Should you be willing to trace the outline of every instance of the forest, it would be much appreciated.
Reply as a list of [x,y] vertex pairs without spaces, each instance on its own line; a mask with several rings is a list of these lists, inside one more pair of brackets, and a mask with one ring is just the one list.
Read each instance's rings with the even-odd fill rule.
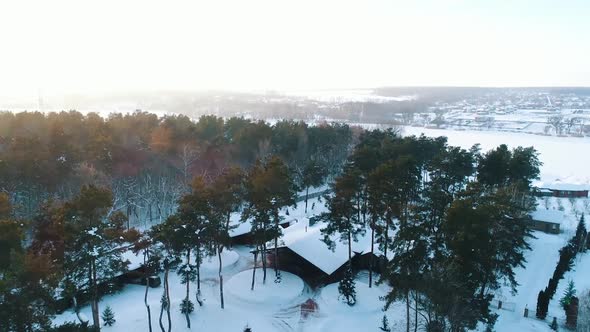
[[[238,213],[242,222],[251,224],[256,256],[252,279],[259,265],[266,281],[267,269],[273,268],[276,280],[280,280],[280,261],[268,268],[266,256],[274,250],[281,235],[282,208],[294,206],[298,195],[328,183],[330,190],[325,196],[327,211],[313,218],[323,225],[324,245],[332,248],[338,241],[348,246],[349,263],[338,289],[347,305],[355,306],[351,245],[362,234],[371,234],[370,282],[390,284],[391,292],[383,299],[385,308],[398,300],[406,304],[406,330],[465,331],[484,323],[491,329],[497,316],[489,309],[493,294],[504,282],[516,288],[514,269],[524,264],[530,231],[525,220],[536,204],[531,194],[531,181],[539,176],[538,153],[531,147],[508,148],[505,144],[482,154],[477,145],[468,150],[448,145],[446,138],[404,137],[394,130],[365,130],[338,124],[307,125],[302,122],[280,121],[273,125],[245,119],[204,116],[195,121],[183,116],[158,117],[149,113],[113,114],[105,119],[97,115],[72,111],[59,113],[0,113],[0,274],[0,331],[55,331],[100,330],[100,297],[119,289],[113,278],[127,270],[121,251],[132,250],[142,255],[147,300],[149,276],[159,273],[163,275],[162,299],[157,309],[144,302],[149,327],[171,332],[169,272],[178,272],[187,293],[178,309],[185,315],[187,328],[191,328],[191,314],[203,305],[200,299],[200,265],[204,256],[219,256],[219,294],[223,310],[224,298],[221,254],[230,244],[230,215]],[[51,319],[64,301],[76,311],[89,302],[93,318],[57,327],[52,326]],[[382,272],[373,282],[373,270]],[[196,303],[191,300],[194,291]]]

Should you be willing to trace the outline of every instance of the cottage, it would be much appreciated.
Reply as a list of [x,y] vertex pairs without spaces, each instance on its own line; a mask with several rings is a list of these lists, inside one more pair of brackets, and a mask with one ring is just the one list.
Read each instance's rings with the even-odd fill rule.
[[[348,255],[348,246],[336,240],[336,247],[332,251],[322,240],[321,228],[325,226],[321,223],[310,226],[307,219],[305,219],[287,229],[279,241],[278,252],[280,269],[296,274],[312,286],[316,286],[337,281],[341,278],[347,267]],[[353,242],[352,246],[353,256],[353,268],[357,270],[368,266],[370,243],[370,237],[367,232],[367,235],[359,237],[357,242]],[[274,248],[269,248],[268,257],[270,266],[274,265]]]
[[560,211],[556,210],[551,210],[539,209],[530,214],[530,219],[529,224],[531,229],[541,231],[546,233],[555,234],[560,233],[560,226],[566,217],[564,213]]
[[590,184],[584,184],[570,183],[559,180],[547,183],[538,183],[535,189],[535,196],[549,196],[567,198],[584,198],[588,197],[588,192],[590,188]]

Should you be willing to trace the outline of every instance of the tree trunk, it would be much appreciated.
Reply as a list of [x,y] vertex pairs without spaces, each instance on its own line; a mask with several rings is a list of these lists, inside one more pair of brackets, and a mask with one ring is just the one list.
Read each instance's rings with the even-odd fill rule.
[[80,322],[81,323],[87,323],[87,321],[83,320],[81,316],[80,315],[80,309],[78,304],[77,297],[74,295],[72,299],[73,300],[74,310],[78,319]]
[[197,270],[197,289],[196,298],[197,302],[201,307],[203,304],[203,303],[201,299],[201,290],[200,285],[201,287],[200,273],[201,257],[200,255],[201,251],[197,248],[196,264]]
[[96,329],[100,331],[100,318],[99,314],[98,291],[97,284],[96,263],[94,257],[91,261],[91,267],[92,275],[91,273],[92,293],[93,291],[92,300],[92,306],[93,324]]
[[369,263],[369,288],[372,288],[373,271],[373,267],[374,247],[374,241],[375,225],[374,222],[371,228],[371,247]]
[[254,262],[252,278],[251,290],[254,290],[255,282],[256,264],[257,262],[258,246],[257,246],[254,253]]
[[[185,309],[185,316],[187,323],[187,328],[191,328],[189,313],[188,308],[188,304],[190,300],[190,279],[188,273],[190,272],[186,271],[184,272],[187,273],[186,284],[186,295],[185,299],[187,307]],[[190,254],[191,250],[187,248],[187,267],[191,266],[190,265]]]
[[416,290],[414,293],[415,308],[414,309],[414,319],[415,323],[414,328],[414,332],[417,332],[418,328],[418,293]]
[[223,284],[222,265],[222,256],[221,258],[222,250],[223,248],[220,246],[218,246],[218,250],[219,268],[218,273],[219,277],[220,295],[220,300],[221,308],[224,309],[224,303],[223,288]]
[[[147,300],[148,299],[149,281],[149,274],[147,270],[146,269],[145,279],[146,285],[144,297],[144,304],[145,304],[148,316],[148,322],[149,332],[152,332],[151,319],[151,314],[150,307]],[[144,252],[144,266],[147,266],[147,252],[148,251]]]
[[168,326],[168,332],[172,332],[171,331],[172,324],[170,311],[171,307],[171,303],[169,289],[169,281],[168,279],[169,267],[166,268],[165,277],[165,286],[167,305],[166,310],[167,314]]
[[305,208],[304,212],[307,213],[308,199],[309,186],[306,187],[305,203]]
[[265,242],[262,246],[263,250],[262,249],[261,255],[263,270],[263,285],[265,285],[267,272],[266,269],[266,244]]
[[229,212],[228,211],[226,218],[226,232],[229,232],[229,228],[230,224],[231,213]]
[[[275,235],[274,242],[275,248],[274,253],[275,251],[274,264],[275,276],[276,280],[279,280],[280,273],[279,272],[279,267],[278,246],[278,236],[279,235]],[[275,226],[277,230],[277,234],[280,226],[279,224],[279,220],[278,211],[275,211]]]
[[388,217],[386,217],[385,233],[384,254],[385,262],[389,261],[388,260],[387,258],[388,244],[389,240],[388,236],[388,232],[390,227],[390,218]]
[[[163,315],[164,311],[164,305],[161,305],[160,313],[159,318],[159,325],[161,329],[162,332],[166,332],[166,331],[162,322]],[[164,289],[164,293],[165,295],[165,291]]]
[[406,290],[405,296],[406,302],[406,332],[410,332],[410,305],[409,290]]

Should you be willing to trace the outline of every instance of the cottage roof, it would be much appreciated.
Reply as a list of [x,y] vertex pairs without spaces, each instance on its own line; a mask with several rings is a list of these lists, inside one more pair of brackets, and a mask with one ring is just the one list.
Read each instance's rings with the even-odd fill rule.
[[557,210],[556,210],[539,209],[531,213],[531,218],[538,221],[558,223],[561,224],[567,216],[561,211]]
[[590,183],[573,179],[566,179],[562,180],[558,179],[554,181],[545,181],[547,182],[540,181],[535,183],[536,187],[543,189],[559,190],[574,191],[586,191],[590,189]]
[[[347,245],[342,243],[335,239],[336,244],[334,251],[330,250],[323,241],[323,236],[320,230],[325,227],[325,223],[319,222],[309,227],[309,219],[299,219],[299,222],[284,230],[284,234],[279,241],[279,247],[286,247],[288,248],[327,274],[330,275],[347,262],[348,258],[348,250]],[[358,242],[352,242],[352,249],[354,253],[363,253],[370,244],[370,236],[368,230],[365,236],[358,236]]]

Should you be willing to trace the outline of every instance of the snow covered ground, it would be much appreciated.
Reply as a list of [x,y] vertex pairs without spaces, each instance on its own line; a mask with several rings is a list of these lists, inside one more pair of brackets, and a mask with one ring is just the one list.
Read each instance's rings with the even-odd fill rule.
[[[361,272],[357,277],[357,289],[358,303],[352,308],[338,300],[337,284],[331,284],[313,292],[300,278],[283,271],[283,282],[274,284],[274,271],[269,268],[266,286],[260,283],[262,269],[257,270],[257,283],[254,291],[250,291],[251,273],[253,258],[249,247],[237,246],[231,251],[224,251],[223,268],[225,292],[225,310],[220,309],[216,257],[206,258],[202,271],[202,291],[205,302],[203,307],[197,307],[191,317],[193,330],[226,331],[241,331],[247,325],[257,332],[280,331],[378,331],[382,317],[386,315],[394,331],[405,331],[405,307],[403,303],[395,303],[385,314],[382,310],[383,302],[378,299],[387,292],[387,286],[383,285],[368,288],[366,274]],[[496,299],[505,302],[504,309],[495,310],[499,315],[495,331],[550,331],[548,323],[534,319],[534,313],[538,292],[546,286],[558,260],[559,250],[573,234],[579,217],[582,213],[590,216],[590,199],[538,198],[539,209],[560,210],[567,216],[560,221],[562,233],[556,235],[534,232],[535,238],[530,240],[532,250],[526,253],[526,267],[516,269],[516,278],[519,283],[516,294],[512,294],[507,286],[497,292]],[[590,182],[590,138],[552,137],[526,134],[484,131],[455,131],[407,127],[403,133],[407,135],[423,133],[428,136],[447,136],[450,144],[468,148],[478,142],[484,151],[505,143],[511,147],[533,145],[540,153],[540,159],[544,164],[541,169],[541,181],[552,182],[558,179],[567,179],[582,186]],[[121,293],[107,296],[101,302],[101,310],[110,304],[118,322],[112,327],[105,327],[103,331],[147,331],[147,314],[143,305],[144,287],[135,285],[127,285]],[[577,258],[574,269],[566,274],[549,306],[549,321],[554,315],[562,322],[565,315],[558,302],[569,280],[574,280],[579,294],[590,289],[590,253],[584,253]],[[294,220],[294,225],[285,230],[287,240],[291,237],[296,238],[307,225],[309,217],[326,210],[323,202],[318,198],[310,200],[306,214],[304,202],[300,202],[296,208],[281,211],[286,220]],[[186,290],[176,273],[170,273],[172,305],[173,330],[187,331],[184,316],[180,315],[179,306]],[[152,327],[157,330],[162,288],[150,289],[148,301],[152,309]],[[318,311],[304,318],[299,306],[310,299],[317,303]],[[57,324],[66,321],[76,321],[74,312],[67,311],[53,320]],[[81,310],[86,317],[91,317],[89,306]],[[530,309],[529,318],[523,318],[524,308]],[[197,285],[191,284],[192,299]],[[129,257],[137,262],[142,257]],[[236,214],[232,219],[237,222],[239,218]]]
[[[546,287],[553,273],[559,258],[559,251],[574,234],[579,218],[583,212],[587,217],[590,213],[590,198],[584,199],[549,198],[538,198],[538,210],[556,211],[563,210],[564,218],[559,220],[561,229],[561,233],[557,235],[534,231],[535,239],[529,240],[532,250],[527,252],[525,256],[527,261],[524,268],[516,268],[516,278],[519,285],[516,294],[511,294],[509,287],[502,288],[497,294],[496,299],[508,304],[506,309],[496,311],[500,316],[496,325],[496,331],[550,331],[548,323],[556,316],[561,324],[565,319],[565,313],[559,305],[559,300],[563,295],[568,282],[572,279],[580,295],[590,289],[590,252],[582,253],[577,256],[573,269],[565,274],[564,278],[559,283],[556,293],[549,306],[548,317],[546,322],[534,319],[538,292]],[[525,308],[529,308],[529,318],[523,318]],[[590,229],[590,223],[586,217],[586,227]]]
[[559,179],[568,178],[575,183],[582,183],[590,186],[590,137],[558,137],[534,135],[522,133],[465,130],[433,129],[418,127],[403,127],[403,135],[418,135],[423,134],[430,137],[446,136],[450,145],[459,146],[467,149],[475,144],[479,143],[483,152],[496,147],[501,144],[505,144],[512,148],[519,146],[527,147],[532,146],[540,153],[539,158],[544,164],[541,168],[540,181],[553,182]]

